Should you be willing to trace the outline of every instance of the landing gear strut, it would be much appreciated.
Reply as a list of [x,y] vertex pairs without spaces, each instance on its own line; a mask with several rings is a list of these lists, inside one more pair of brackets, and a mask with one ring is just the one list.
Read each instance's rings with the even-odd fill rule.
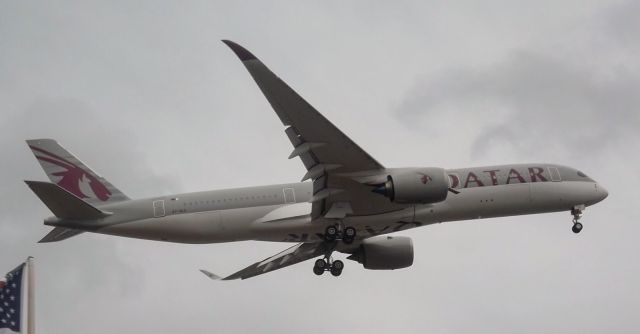
[[583,229],[583,226],[579,221],[581,217],[582,213],[584,209],[584,206],[577,206],[573,208],[572,207],[571,213],[573,217],[573,223],[572,232],[577,234],[578,233]]
[[335,249],[339,240],[346,244],[350,244],[354,242],[356,237],[356,229],[353,227],[348,227],[344,228],[340,219],[337,224],[333,224],[326,227],[324,235],[324,239],[327,246],[328,246],[324,258],[315,260],[313,271],[316,275],[322,275],[325,271],[329,271],[334,276],[340,276],[344,267],[343,261],[339,260],[332,261],[331,254]]
[[326,271],[330,271],[333,276],[340,276],[344,267],[344,263],[340,260],[331,261],[330,257],[327,257],[323,259],[317,259],[314,264],[313,271],[316,275],[322,275]]

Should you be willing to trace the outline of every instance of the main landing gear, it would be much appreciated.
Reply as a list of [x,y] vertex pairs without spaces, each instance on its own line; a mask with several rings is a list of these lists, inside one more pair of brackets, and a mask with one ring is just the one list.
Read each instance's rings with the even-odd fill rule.
[[344,267],[344,262],[340,260],[333,261],[331,258],[331,254],[340,240],[346,244],[350,244],[354,242],[356,237],[356,229],[353,227],[349,227],[343,228],[341,221],[340,223],[327,226],[325,230],[324,237],[325,243],[327,244],[328,248],[324,258],[315,260],[313,271],[316,275],[322,275],[325,271],[329,271],[334,276],[340,276]]
[[331,261],[329,257],[322,259],[317,259],[314,265],[313,272],[317,275],[322,275],[326,271],[330,271],[333,276],[340,276],[344,267],[344,263],[340,260]]
[[573,208],[572,207],[571,213],[573,217],[573,223],[572,232],[577,234],[578,233],[583,229],[583,226],[579,221],[581,217],[582,213],[584,209],[584,206],[577,206]]
[[341,240],[346,244],[351,244],[355,240],[356,234],[356,229],[352,227],[348,227],[343,229],[338,225],[329,225],[325,230],[324,239],[328,242],[332,242],[336,240]]

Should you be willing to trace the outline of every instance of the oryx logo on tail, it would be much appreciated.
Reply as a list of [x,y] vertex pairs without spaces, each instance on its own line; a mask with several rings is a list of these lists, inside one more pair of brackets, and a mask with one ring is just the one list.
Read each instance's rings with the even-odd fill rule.
[[[112,195],[108,188],[96,177],[79,166],[59,156],[37,147],[30,145],[30,147],[34,152],[37,159],[63,168],[63,170],[50,174],[61,178],[55,183],[59,186],[80,198],[97,198],[102,201],[107,201]],[[86,194],[89,190],[96,196],[91,196]]]

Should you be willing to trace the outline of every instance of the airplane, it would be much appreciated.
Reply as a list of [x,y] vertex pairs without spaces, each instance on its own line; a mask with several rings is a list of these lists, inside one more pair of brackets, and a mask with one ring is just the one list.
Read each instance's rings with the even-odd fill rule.
[[328,272],[339,277],[344,269],[343,261],[333,259],[332,254],[338,252],[372,270],[393,270],[412,266],[414,258],[413,243],[410,237],[392,235],[396,232],[437,223],[486,218],[568,211],[573,218],[572,232],[579,233],[583,228],[580,219],[586,207],[596,204],[608,196],[607,189],[578,169],[555,164],[533,163],[450,169],[431,167],[387,168],[371,156],[309,104],[247,49],[229,40],[223,40],[244,65],[284,125],[284,132],[294,147],[288,159],[299,158],[306,170],[301,182],[158,196],[144,199],[131,199],[52,139],[26,140],[51,182],[24,181],[55,215],[44,220],[44,224],[55,227],[40,242],[61,241],[85,232],[178,243],[201,244],[251,240],[296,243],[285,250],[225,277],[201,270],[208,277],[215,280],[246,279],[315,258],[313,272],[318,275]]

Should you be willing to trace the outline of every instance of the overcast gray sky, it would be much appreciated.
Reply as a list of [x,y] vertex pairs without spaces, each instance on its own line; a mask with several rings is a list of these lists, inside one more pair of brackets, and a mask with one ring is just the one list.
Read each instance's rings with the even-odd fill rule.
[[[456,333],[635,333],[640,326],[640,273],[637,200],[640,132],[640,3],[636,1],[537,1],[400,1],[371,3],[367,1],[191,2],[147,1],[62,2],[1,1],[0,11],[0,271],[8,271],[29,255],[37,257],[38,317],[39,333],[298,333],[359,332]],[[416,255],[413,268],[390,272],[367,271],[350,260],[341,278],[313,276],[309,262],[245,281],[212,282],[197,271],[203,267],[224,275],[286,248],[287,244],[252,242],[206,245],[181,245],[87,234],[56,244],[35,244],[49,230],[41,220],[51,214],[21,181],[25,179],[47,180],[25,143],[25,138],[54,137],[131,197],[295,181],[305,173],[299,161],[286,159],[291,149],[280,122],[238,59],[219,40],[231,39],[247,47],[384,166],[441,166],[447,168],[521,162],[553,162],[577,167],[603,184],[611,192],[608,199],[586,211],[581,235],[571,233],[570,214],[562,213],[441,224],[402,232],[414,239]]]

